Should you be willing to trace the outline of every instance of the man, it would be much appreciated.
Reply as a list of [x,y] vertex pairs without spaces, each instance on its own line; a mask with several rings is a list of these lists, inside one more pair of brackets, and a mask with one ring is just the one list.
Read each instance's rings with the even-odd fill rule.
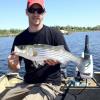
[[[46,44],[55,46],[60,45],[64,45],[65,49],[68,50],[69,50],[66,44],[63,36],[60,32],[49,27],[44,25],[43,22],[44,17],[46,12],[45,9],[44,4],[44,0],[28,0],[26,12],[27,15],[29,20],[29,27],[17,36],[16,37],[13,44],[11,52],[12,52],[10,56],[9,54],[8,60],[8,64],[10,69],[11,69],[15,72],[19,70],[20,66],[20,63],[22,59],[24,60],[26,73],[25,72],[24,81],[25,82],[23,87],[19,86],[20,88],[20,90],[17,86],[16,89],[11,90],[10,94],[9,91],[2,100],[13,100],[14,97],[14,100],[18,100],[19,98],[19,97],[24,100],[51,100],[55,99],[55,98],[57,94],[55,91],[56,91],[58,86],[58,89],[61,83],[61,82],[60,63],[51,59],[46,60],[44,66],[40,66],[37,70],[34,64],[30,61],[26,59],[19,57],[14,53],[14,49],[15,45],[25,45],[42,44]],[[27,84],[35,84],[31,86]],[[32,88],[31,92],[29,92],[30,90],[30,88]],[[13,96],[9,96],[12,95],[13,93]],[[19,94],[17,93],[20,92]],[[16,95],[18,96],[15,96]]]

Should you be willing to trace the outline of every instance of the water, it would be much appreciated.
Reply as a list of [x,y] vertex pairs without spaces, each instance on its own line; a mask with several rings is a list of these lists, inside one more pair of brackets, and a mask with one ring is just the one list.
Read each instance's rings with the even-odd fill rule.
[[[100,32],[78,32],[73,34],[67,35],[65,35],[65,38],[70,49],[72,53],[78,56],[81,56],[81,54],[84,50],[85,36],[86,34],[89,35],[89,43],[90,47],[88,48],[90,48],[90,52],[93,56],[94,64],[94,71],[100,71],[100,61],[99,63],[100,57],[100,39],[99,41],[100,36]],[[7,58],[10,52],[10,48],[11,49],[14,38],[15,37],[0,37],[0,75],[1,75],[8,72],[9,71],[7,66],[8,66],[7,62]],[[68,66],[67,70],[68,68],[68,74],[71,74],[75,71],[72,70],[75,70],[75,67],[72,67],[74,66],[76,66],[72,64],[73,66],[69,66]],[[24,71],[24,67],[21,67],[20,74],[23,75]]]
[[10,52],[11,47],[13,42],[13,38],[11,37],[0,37],[0,74],[6,73],[8,70],[7,65],[8,67],[7,63],[7,59],[8,55]]
[[[100,71],[100,61],[99,63],[100,57],[100,32],[76,32],[76,33],[66,36],[65,37],[65,38],[70,49],[72,53],[76,55],[81,56],[81,54],[84,50],[85,40],[85,35],[88,35],[89,37],[89,46],[90,52],[93,56],[94,67],[94,71]],[[75,70],[75,67],[68,66],[68,71],[69,73],[67,74],[73,73],[74,75],[73,70]]]

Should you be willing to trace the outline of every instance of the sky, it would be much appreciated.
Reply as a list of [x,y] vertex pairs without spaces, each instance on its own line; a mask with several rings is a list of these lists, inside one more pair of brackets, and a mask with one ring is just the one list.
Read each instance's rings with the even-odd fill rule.
[[[88,27],[93,27],[97,25],[100,25],[100,0],[45,0],[46,15],[45,16],[44,20],[44,24],[50,26],[58,26],[56,25],[63,26],[68,26],[66,25],[74,26],[78,26],[85,27],[90,26]],[[25,12],[27,1],[28,0],[0,0],[0,29],[24,29],[28,27],[28,20],[27,16]]]

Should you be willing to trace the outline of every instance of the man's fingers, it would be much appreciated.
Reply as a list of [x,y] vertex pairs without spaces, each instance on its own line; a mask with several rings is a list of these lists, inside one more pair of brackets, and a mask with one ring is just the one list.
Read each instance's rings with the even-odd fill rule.
[[55,65],[59,63],[58,61],[50,59],[46,60],[44,62],[49,65]]

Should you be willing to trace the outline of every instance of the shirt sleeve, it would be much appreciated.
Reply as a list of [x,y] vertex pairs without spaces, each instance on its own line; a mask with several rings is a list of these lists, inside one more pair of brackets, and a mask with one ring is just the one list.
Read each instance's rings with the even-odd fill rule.
[[55,33],[55,41],[56,45],[64,45],[65,50],[69,51],[70,52],[69,48],[66,41],[65,40],[63,33],[62,33],[58,30],[56,30]]

